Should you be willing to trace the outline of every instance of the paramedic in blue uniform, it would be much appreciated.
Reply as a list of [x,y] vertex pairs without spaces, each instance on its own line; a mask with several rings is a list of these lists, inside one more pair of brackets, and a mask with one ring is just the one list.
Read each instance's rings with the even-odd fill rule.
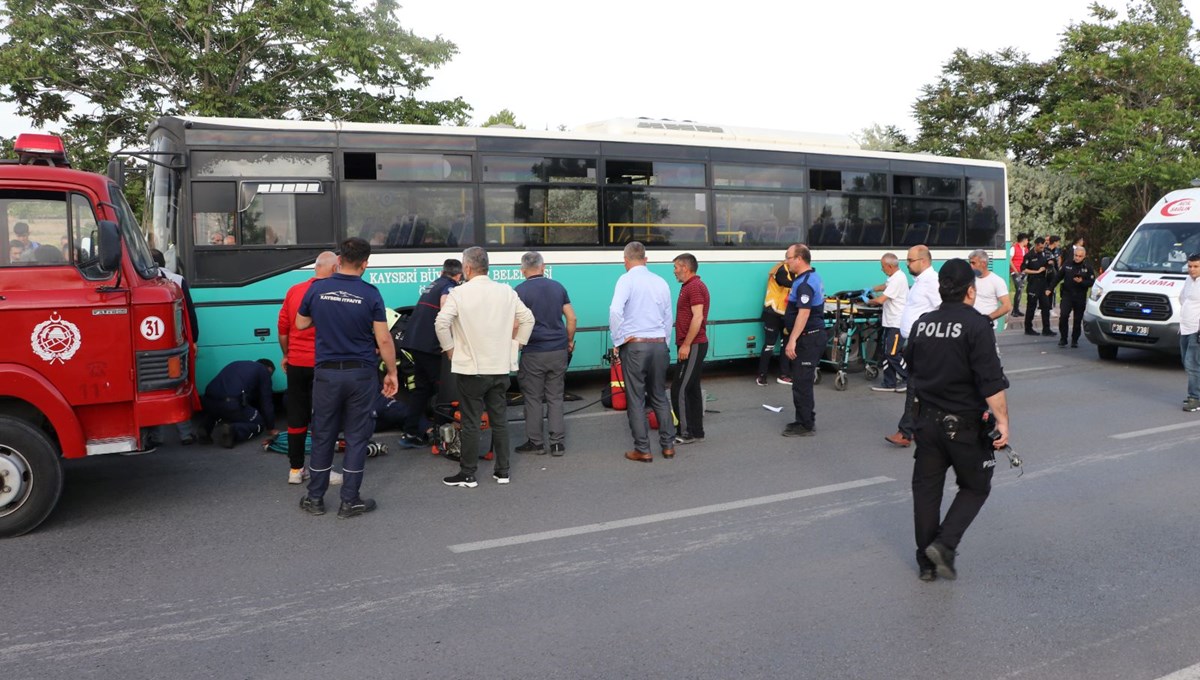
[[217,443],[226,448],[231,448],[235,443],[248,440],[265,429],[275,434],[272,385],[272,375],[275,369],[274,363],[265,358],[254,361],[235,361],[224,367],[209,383],[201,400],[204,410],[203,432],[209,433]]
[[814,435],[815,425],[814,380],[827,339],[824,323],[824,294],[821,279],[811,264],[811,253],[804,244],[794,244],[786,250],[785,261],[789,269],[795,276],[787,301],[784,326],[791,328],[784,354],[792,361],[792,393],[795,411],[795,420],[787,425],[781,434],[786,437]]
[[[1005,391],[1008,386],[996,348],[995,334],[989,319],[974,309],[975,275],[967,261],[955,258],[943,265],[939,273],[939,290],[942,301],[940,308],[927,313],[915,322],[904,353],[916,399],[915,460],[912,481],[916,546],[920,580],[931,581],[938,576],[954,580],[956,550],[963,535],[988,498],[995,461],[994,452],[1008,443],[1009,425]],[[940,515],[946,471],[953,466],[959,491],[943,519]],[[984,412],[991,409],[998,439],[990,439],[983,424]]]
[[385,306],[378,290],[362,279],[371,250],[369,243],[361,238],[349,238],[340,245],[338,271],[330,277],[313,282],[300,304],[294,327],[301,330],[316,325],[313,399],[311,473],[307,495],[301,499],[300,508],[313,515],[324,514],[324,495],[329,485],[335,444],[339,431],[344,432],[346,441],[339,518],[349,518],[375,510],[375,500],[361,498],[360,492],[369,439],[374,429],[372,405],[380,388],[378,365],[381,357],[386,371],[381,393],[389,398],[397,392],[398,384],[394,344],[386,321]]

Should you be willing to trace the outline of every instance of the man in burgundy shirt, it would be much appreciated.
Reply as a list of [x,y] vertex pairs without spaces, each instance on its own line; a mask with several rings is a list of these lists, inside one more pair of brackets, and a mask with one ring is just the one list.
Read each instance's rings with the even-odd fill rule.
[[675,277],[682,284],[678,298],[675,327],[678,363],[671,389],[674,410],[679,420],[677,444],[688,444],[704,440],[703,414],[704,402],[701,387],[702,368],[708,345],[705,327],[709,314],[710,298],[708,289],[697,274],[698,264],[696,259],[691,253],[684,253],[673,259]]
[[[278,337],[283,357],[282,366],[287,377],[287,387],[285,398],[288,426],[289,484],[301,484],[306,477],[305,450],[312,408],[315,355],[315,326],[300,330],[293,326],[300,304],[313,281],[330,277],[337,266],[337,255],[329,251],[324,251],[315,259],[313,277],[290,288],[286,295],[278,317]],[[341,473],[332,472],[331,483],[340,485]]]

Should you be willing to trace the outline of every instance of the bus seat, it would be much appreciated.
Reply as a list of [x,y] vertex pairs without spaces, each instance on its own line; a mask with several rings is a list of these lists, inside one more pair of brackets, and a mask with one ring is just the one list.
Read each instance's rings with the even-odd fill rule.
[[405,245],[423,245],[426,233],[429,227],[428,220],[421,218],[414,218],[413,226],[410,233],[410,237],[409,242]]
[[929,211],[929,220],[932,224],[940,226],[949,220],[949,211],[945,208],[937,208]]
[[961,225],[956,223],[948,222],[938,227],[935,245],[942,246],[952,246],[958,244],[961,230]]
[[878,218],[872,218],[865,223],[863,230],[862,237],[860,243],[863,245],[874,245],[881,244],[884,240],[886,234],[884,222]]
[[915,222],[906,226],[900,245],[909,246],[926,244],[930,236],[931,226],[928,222]]
[[466,229],[467,222],[465,218],[460,216],[451,222],[447,236],[447,246],[458,246]]

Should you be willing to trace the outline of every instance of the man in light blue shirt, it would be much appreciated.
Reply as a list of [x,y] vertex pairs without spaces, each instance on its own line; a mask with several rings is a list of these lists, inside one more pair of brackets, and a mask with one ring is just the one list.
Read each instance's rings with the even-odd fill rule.
[[658,419],[660,444],[664,458],[673,458],[675,430],[672,415],[666,395],[666,373],[669,362],[669,351],[666,344],[672,325],[671,295],[666,280],[648,271],[645,246],[635,240],[624,247],[625,273],[618,279],[609,312],[611,337],[623,369],[629,426],[634,439],[634,449],[626,452],[625,457],[633,461],[653,462],[649,444],[649,426],[646,409],[647,400]]

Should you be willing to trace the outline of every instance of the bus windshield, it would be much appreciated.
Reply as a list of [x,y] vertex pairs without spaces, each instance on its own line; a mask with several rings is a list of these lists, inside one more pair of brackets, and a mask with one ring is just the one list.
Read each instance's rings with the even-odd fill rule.
[[1200,223],[1147,223],[1141,225],[1136,229],[1112,266],[1118,272],[1177,274],[1186,271],[1186,264],[1189,254],[1200,252]]

